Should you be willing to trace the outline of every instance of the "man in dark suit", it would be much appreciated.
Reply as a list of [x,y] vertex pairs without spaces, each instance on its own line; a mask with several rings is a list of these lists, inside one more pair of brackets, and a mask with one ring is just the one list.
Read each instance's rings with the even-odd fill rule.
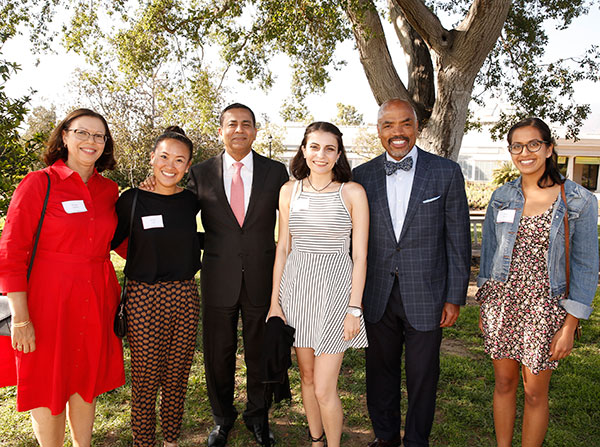
[[264,412],[264,397],[260,374],[260,354],[266,317],[270,302],[273,266],[275,254],[274,229],[280,188],[289,178],[286,167],[281,163],[264,157],[251,150],[257,132],[254,113],[246,106],[236,103],[225,108],[221,115],[219,133],[226,149],[223,153],[191,168],[188,187],[197,194],[205,233],[201,291],[203,306],[203,336],[205,371],[208,393],[216,426],[209,435],[208,446],[223,446],[238,414],[233,404],[237,343],[237,326],[240,312],[242,317],[244,350],[247,373],[247,405],[243,415],[244,422],[259,444],[263,444],[262,435],[262,424]]
[[[454,162],[419,149],[415,145],[418,132],[418,124],[414,108],[407,102],[396,99],[383,103],[378,113],[378,134],[386,153],[354,169],[354,179],[365,188],[369,200],[370,220],[367,273],[363,302],[369,346],[366,351],[367,403],[376,439],[368,445],[373,447],[418,446],[427,446],[434,416],[439,367],[439,353],[443,327],[453,326],[465,301],[469,277],[471,248],[470,244],[469,215],[462,173],[458,165]],[[401,418],[400,410],[401,362],[403,348],[405,352],[405,368],[408,396],[408,409],[406,415],[404,437],[400,438]]]

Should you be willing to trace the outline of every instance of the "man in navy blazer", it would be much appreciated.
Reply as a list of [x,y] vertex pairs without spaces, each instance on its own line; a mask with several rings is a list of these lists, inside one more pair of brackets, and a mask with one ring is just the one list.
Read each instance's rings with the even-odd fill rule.
[[[418,123],[414,109],[407,101],[393,99],[382,104],[378,116],[378,134],[386,153],[354,169],[354,179],[365,188],[369,200],[370,222],[367,274],[363,302],[369,346],[366,351],[367,403],[376,439],[368,445],[373,447],[418,446],[428,446],[434,415],[439,368],[439,353],[443,328],[454,324],[465,301],[469,278],[471,249],[470,243],[469,214],[462,173],[457,163],[422,150],[415,146],[418,130]],[[400,408],[401,360],[404,348],[408,401],[404,437],[400,437],[401,419]]]

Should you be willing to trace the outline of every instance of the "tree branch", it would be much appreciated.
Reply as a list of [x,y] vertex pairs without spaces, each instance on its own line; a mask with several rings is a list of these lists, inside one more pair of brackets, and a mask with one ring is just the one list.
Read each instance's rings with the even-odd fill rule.
[[430,116],[435,100],[434,70],[429,49],[423,40],[417,33],[403,15],[401,10],[392,0],[388,0],[391,18],[397,36],[404,51],[408,72],[408,91],[410,96],[414,102],[419,121],[423,124]]
[[454,33],[445,29],[442,25],[438,17],[424,4],[422,0],[392,0],[391,3],[395,4],[406,18],[407,21],[411,24],[414,29],[429,46],[435,52],[441,54],[447,52],[452,46],[454,42]]
[[398,75],[391,58],[379,16],[372,0],[351,0],[343,3],[346,13],[351,23],[362,65],[376,101],[379,105],[391,98],[401,98],[413,103],[412,99]]
[[508,15],[512,2],[511,0],[474,0],[467,14],[463,20],[456,28],[456,38],[454,51],[458,54],[461,54],[461,59],[467,62],[481,65],[494,46],[501,32]]

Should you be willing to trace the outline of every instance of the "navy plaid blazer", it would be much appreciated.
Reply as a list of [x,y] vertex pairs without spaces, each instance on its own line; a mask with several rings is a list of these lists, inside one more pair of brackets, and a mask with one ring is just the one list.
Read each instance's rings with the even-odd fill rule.
[[469,213],[462,173],[457,163],[419,149],[411,194],[400,239],[396,240],[391,219],[387,196],[383,154],[353,170],[353,179],[364,187],[368,197],[370,212],[370,223],[366,282],[363,297],[364,315],[367,321],[374,323],[380,320],[387,306],[394,280],[398,276],[401,298],[408,321],[417,330],[428,331],[439,327],[443,307],[446,302],[461,305],[465,303],[470,271],[471,245],[469,222]]

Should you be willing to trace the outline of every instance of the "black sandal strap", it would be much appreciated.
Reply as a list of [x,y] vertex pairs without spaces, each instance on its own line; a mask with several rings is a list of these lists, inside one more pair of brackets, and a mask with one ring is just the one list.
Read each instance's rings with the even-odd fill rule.
[[324,430],[321,436],[320,437],[316,438],[315,438],[311,435],[310,428],[307,429],[308,439],[312,442],[324,442],[325,438],[325,433]]

